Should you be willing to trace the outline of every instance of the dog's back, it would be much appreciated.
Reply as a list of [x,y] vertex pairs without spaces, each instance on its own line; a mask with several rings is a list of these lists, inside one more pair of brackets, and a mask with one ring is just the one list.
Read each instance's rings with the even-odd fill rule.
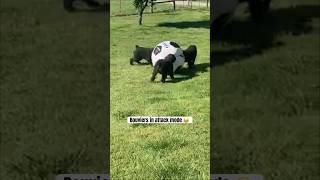
[[148,63],[151,63],[151,56],[153,49],[154,48],[139,47],[141,46],[136,45],[136,48],[133,53],[133,57],[130,60],[130,64],[133,64],[133,62],[141,63],[139,62],[143,59],[144,59],[148,61]]

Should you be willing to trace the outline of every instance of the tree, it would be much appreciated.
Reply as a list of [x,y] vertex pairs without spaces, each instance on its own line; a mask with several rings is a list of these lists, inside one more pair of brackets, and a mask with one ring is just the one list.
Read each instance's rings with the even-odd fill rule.
[[143,13],[148,4],[151,0],[134,0],[133,3],[133,4],[135,7],[139,12],[139,25],[143,24],[142,23],[142,19]]

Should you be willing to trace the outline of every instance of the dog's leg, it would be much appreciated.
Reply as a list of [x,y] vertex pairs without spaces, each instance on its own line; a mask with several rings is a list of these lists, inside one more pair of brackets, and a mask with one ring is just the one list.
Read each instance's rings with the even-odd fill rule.
[[173,65],[170,66],[170,70],[169,74],[172,80],[174,79]]
[[130,58],[130,64],[133,65],[134,65],[134,61],[135,62],[138,64],[142,63],[140,61],[142,60],[139,58]]
[[160,65],[160,61],[159,63],[160,59],[156,64],[154,67],[151,79],[151,81],[154,81],[158,72],[159,72]]
[[163,83],[165,83],[167,76],[167,72],[165,71],[166,72],[162,72],[162,76],[161,81]]
[[170,76],[173,81],[174,78],[174,74],[172,73],[174,72],[170,73]]
[[157,71],[155,67],[154,67],[151,79],[152,83],[155,79],[157,74]]

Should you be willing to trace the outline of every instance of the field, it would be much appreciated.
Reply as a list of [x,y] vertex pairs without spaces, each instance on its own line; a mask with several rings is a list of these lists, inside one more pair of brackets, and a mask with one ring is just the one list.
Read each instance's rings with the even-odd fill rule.
[[[117,179],[209,179],[209,114],[210,84],[209,57],[210,53],[209,30],[209,10],[180,10],[175,12],[170,11],[145,15],[142,26],[138,26],[138,16],[131,16],[111,17],[111,37],[110,41],[111,53],[111,155],[111,177]],[[154,83],[150,82],[152,67],[146,64],[130,66],[129,61],[136,44],[146,47],[153,47],[158,43],[165,40],[172,40],[178,43],[183,49],[192,44],[196,44],[198,48],[198,53],[195,70],[190,71],[185,67],[175,76],[176,80],[164,84],[160,83],[160,75]],[[137,126],[129,125],[126,120],[128,116],[140,116],[138,115],[155,116],[193,116],[195,123],[184,125],[141,125]]]
[[302,179],[315,180],[319,179],[319,107],[320,103],[319,98],[320,87],[319,82],[320,71],[319,52],[320,47],[319,24],[320,12],[319,1],[308,0],[304,1],[282,1],[273,1],[272,10],[264,22],[259,25],[252,24],[245,13],[245,6],[241,6],[236,13],[234,18],[225,28],[221,34],[214,37],[214,48],[211,53],[215,66],[212,72],[212,103],[211,110],[215,120],[210,123],[212,136],[211,140],[212,154],[211,158],[212,164],[211,173],[252,173],[263,174],[267,180]]
[[101,172],[107,171],[109,158],[107,154],[108,150],[107,145],[108,132],[106,132],[108,123],[107,88],[108,73],[106,69],[108,53],[108,25],[104,11],[80,11],[73,13],[66,13],[62,6],[62,1],[51,0],[41,1],[32,0],[28,1],[8,0],[1,0],[1,16],[0,25],[1,34],[0,55],[1,61],[0,82],[1,146],[0,179],[12,179],[35,180],[54,179],[54,174],[76,172],[80,173]]

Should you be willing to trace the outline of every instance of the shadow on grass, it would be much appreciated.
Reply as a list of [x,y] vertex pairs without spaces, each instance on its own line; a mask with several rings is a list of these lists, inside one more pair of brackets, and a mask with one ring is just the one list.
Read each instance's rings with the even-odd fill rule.
[[143,65],[142,66],[148,65],[152,67],[152,64],[148,62],[140,62],[138,63],[133,64],[136,65],[141,65],[139,66]]
[[86,6],[82,7],[76,7],[71,11],[68,12],[73,13],[90,12],[88,13],[92,12],[94,13],[105,12],[110,12],[110,4],[108,3],[106,3],[104,4],[99,5],[101,6],[93,7]]
[[210,28],[210,21],[208,20],[203,20],[201,21],[189,21],[173,22],[169,22],[159,23],[158,26],[161,27],[178,28],[182,29],[189,28]]
[[200,76],[196,73],[200,72],[203,73],[203,72],[207,72],[210,65],[210,63],[204,63],[200,64],[195,64],[194,67],[190,68],[184,68],[178,69],[175,73],[175,74],[180,75],[182,75],[182,77],[174,77],[176,78],[170,81],[166,81],[169,83],[177,83],[183,81],[185,81],[191,79],[196,76]]
[[220,32],[214,33],[213,30],[210,38],[214,40],[210,43],[225,42],[232,45],[243,45],[243,48],[234,49],[221,51],[215,44],[211,50],[211,66],[222,65],[231,61],[239,61],[254,55],[263,53],[265,50],[276,47],[283,46],[284,43],[275,40],[277,36],[284,33],[288,35],[297,36],[312,32],[311,18],[320,18],[320,5],[300,5],[294,7],[271,10],[262,22],[257,24],[251,22],[249,19],[244,21],[235,20],[226,25],[224,29]]

